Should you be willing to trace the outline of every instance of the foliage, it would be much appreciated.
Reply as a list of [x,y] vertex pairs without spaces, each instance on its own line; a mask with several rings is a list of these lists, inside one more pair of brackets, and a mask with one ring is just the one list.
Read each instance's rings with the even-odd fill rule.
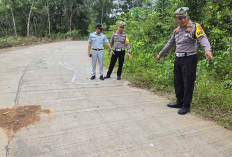
[[[136,6],[143,6],[143,4],[152,4],[137,0],[132,1],[128,0],[124,0],[120,2],[113,0],[98,0],[94,1],[90,0],[27,0],[0,0],[0,37],[4,37],[16,35],[15,31],[20,36],[26,36],[28,32],[27,28],[29,28],[29,34],[38,37],[49,37],[58,34],[58,36],[67,32],[72,32],[72,30],[77,30],[80,37],[88,35],[88,29],[90,25],[98,23],[105,23],[106,25],[110,25],[115,23],[116,19],[121,12],[128,12],[132,8]],[[70,33],[73,38],[78,38]],[[125,9],[121,9],[123,5]]]
[[37,38],[33,36],[27,37],[26,38],[22,37],[14,38],[16,37],[9,36],[11,37],[6,37],[0,38],[0,48],[11,47],[21,45],[31,45],[37,43],[51,42],[50,41],[49,39],[45,37],[46,38]]
[[[151,9],[138,7],[130,10],[130,12],[120,15],[117,21],[125,21],[126,23],[125,32],[129,35],[131,50],[131,58],[126,60],[124,64],[124,74],[132,82],[137,85],[144,87],[173,93],[173,64],[175,55],[174,54],[175,48],[171,49],[170,52],[163,57],[160,62],[154,62],[154,58],[164,46],[169,39],[173,31],[177,26],[174,20],[173,12],[180,6],[186,6],[190,8],[189,15],[193,21],[201,24],[205,31],[211,44],[212,50],[214,57],[213,61],[209,62],[204,58],[204,53],[200,47],[198,49],[199,60],[197,70],[197,82],[196,80],[193,102],[193,109],[207,116],[220,121],[228,128],[232,128],[232,119],[231,115],[232,111],[232,63],[232,37],[231,24],[232,6],[228,4],[230,0],[226,0],[220,3],[215,0],[205,0],[201,1],[197,0],[157,0],[155,6]],[[110,26],[112,31],[117,26]]]

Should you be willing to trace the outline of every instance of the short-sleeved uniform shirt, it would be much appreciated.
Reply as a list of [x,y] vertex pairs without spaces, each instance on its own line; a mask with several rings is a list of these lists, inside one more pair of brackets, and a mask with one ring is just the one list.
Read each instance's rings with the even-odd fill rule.
[[95,32],[94,32],[90,34],[89,37],[88,42],[92,44],[91,47],[93,49],[101,49],[105,48],[103,46],[103,42],[107,43],[109,42],[106,36],[102,33],[98,34]]
[[127,35],[127,34],[123,32],[122,34],[118,33],[119,32],[114,32],[111,37],[110,43],[111,47],[114,47],[114,49],[125,49],[125,45],[127,48],[128,54],[130,51],[129,39]]

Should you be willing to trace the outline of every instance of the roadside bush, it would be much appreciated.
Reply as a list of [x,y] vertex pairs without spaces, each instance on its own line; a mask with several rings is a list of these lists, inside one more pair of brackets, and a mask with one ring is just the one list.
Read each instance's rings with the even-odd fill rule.
[[[173,95],[174,91],[173,82],[173,68],[175,53],[174,55],[175,47],[171,49],[169,54],[165,54],[162,58],[160,62],[154,62],[155,57],[165,45],[169,39],[173,31],[177,26],[172,16],[174,11],[177,7],[173,1],[166,1],[169,2],[160,13],[155,6],[153,9],[139,8],[132,9],[129,13],[120,15],[117,21],[122,21],[126,22],[125,31],[129,37],[131,50],[131,59],[125,59],[123,71],[123,75],[133,83],[138,86],[152,89],[156,89],[156,91],[161,91],[168,92]],[[222,25],[220,20],[228,20],[217,14],[217,15],[212,14],[204,21],[195,21],[201,24],[201,23],[206,27],[203,27],[208,36],[212,49],[215,58],[210,62],[205,59],[204,52],[200,46],[198,49],[198,57],[199,57],[197,69],[197,79],[194,92],[193,101],[193,109],[198,113],[216,120],[228,128],[232,128],[232,49],[232,42],[231,33],[227,27],[227,25]],[[116,26],[112,26],[109,28],[113,31],[106,33],[109,40],[113,32],[116,31]],[[226,9],[227,13],[222,13],[225,18],[230,13],[230,10]],[[105,65],[108,67],[110,58],[105,57],[106,59]],[[205,7],[211,6],[215,3],[210,4],[206,3]],[[214,20],[213,24],[209,19]],[[217,16],[217,21],[213,18]],[[210,10],[205,13],[209,14]],[[212,10],[213,14],[216,11]]]

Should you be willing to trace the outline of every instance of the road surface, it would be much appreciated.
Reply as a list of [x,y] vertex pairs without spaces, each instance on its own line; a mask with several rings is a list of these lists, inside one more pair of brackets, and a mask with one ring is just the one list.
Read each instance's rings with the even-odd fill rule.
[[[73,41],[69,42],[62,42],[40,45],[17,49],[10,50],[0,53],[0,108],[28,105],[40,105],[44,109],[50,109],[53,113],[49,115],[41,114],[40,121],[18,131],[13,139],[8,139],[2,129],[0,132],[0,157],[10,156],[11,157],[221,157],[232,157],[232,132],[218,125],[214,122],[202,119],[191,113],[183,116],[177,114],[177,109],[166,108],[166,105],[169,101],[165,98],[154,94],[148,91],[129,87],[129,83],[124,79],[118,81],[114,73],[111,78],[104,81],[99,80],[99,73],[96,80],[90,80],[91,74],[91,60],[87,55],[87,49],[88,43],[85,41]],[[107,68],[103,71],[106,75]]]

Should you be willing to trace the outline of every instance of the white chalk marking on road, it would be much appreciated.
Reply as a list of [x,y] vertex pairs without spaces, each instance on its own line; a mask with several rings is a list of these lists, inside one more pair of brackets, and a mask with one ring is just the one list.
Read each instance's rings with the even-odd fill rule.
[[71,81],[72,82],[74,82],[77,74],[77,72],[76,70]]
[[66,62],[63,63],[72,69],[73,69],[75,68]]
[[71,80],[72,83],[75,82],[76,77],[77,75],[77,71],[73,69],[75,68],[69,64],[68,63],[64,61],[63,64],[59,59],[59,64],[63,66],[67,69],[75,72],[74,73],[74,74]]
[[[64,66],[65,68],[69,70],[74,71],[72,66],[67,64],[66,62],[63,63],[59,60],[60,65]],[[68,67],[66,66],[64,65],[68,65]]]

